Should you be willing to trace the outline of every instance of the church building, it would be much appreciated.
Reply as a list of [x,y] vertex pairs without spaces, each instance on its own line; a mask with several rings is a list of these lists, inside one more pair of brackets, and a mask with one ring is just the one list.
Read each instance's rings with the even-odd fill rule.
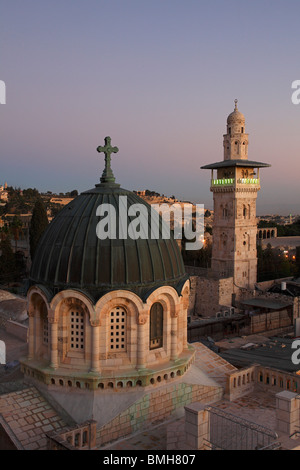
[[[297,374],[251,362],[241,366],[218,353],[198,338],[188,341],[188,335],[194,326],[187,322],[192,297],[193,277],[187,274],[177,242],[174,238],[164,238],[162,217],[158,219],[159,238],[124,236],[133,219],[129,207],[139,207],[145,232],[151,233],[151,206],[137,195],[116,183],[111,167],[111,155],[118,152],[118,147],[112,147],[110,137],[105,137],[105,145],[96,149],[105,155],[105,167],[99,183],[75,198],[58,213],[41,237],[31,268],[27,298],[29,322],[27,356],[21,359],[22,388],[0,396],[0,448],[70,450],[126,448],[123,439],[131,438],[133,448],[140,447],[141,439],[151,431],[146,449],[153,445],[165,450],[228,449],[246,448],[244,438],[251,430],[250,449],[282,447],[274,428],[282,433],[286,441],[282,446],[292,446],[290,437],[299,427],[298,398],[300,379]],[[269,291],[265,298],[254,295],[257,265],[256,242],[256,200],[260,185],[260,169],[271,165],[248,159],[248,135],[245,128],[245,119],[238,109],[236,100],[234,110],[227,118],[227,131],[224,137],[224,160],[201,167],[211,170],[211,188],[214,198],[214,216],[212,266],[203,276],[197,276],[198,306],[206,317],[215,316],[222,306],[232,306],[236,302],[252,305],[258,302],[268,306],[273,303]],[[113,208],[116,223],[114,236],[99,237],[99,216],[104,216],[108,207]],[[274,313],[266,313],[268,324],[277,321]],[[214,322],[206,318],[193,323],[208,325]],[[289,312],[284,311],[279,320],[289,319]],[[263,425],[268,415],[272,430]],[[215,318],[215,323],[222,326],[223,319]]]
[[[122,188],[115,181],[110,162],[111,155],[119,150],[111,145],[111,139],[107,136],[104,147],[98,147],[98,152],[105,152],[105,168],[99,183],[93,188],[82,193],[61,210],[43,234],[33,261],[30,274],[30,286],[27,294],[29,322],[29,354],[22,362],[22,369],[27,380],[56,403],[78,424],[91,419],[96,422],[101,443],[111,439],[113,428],[115,438],[137,429],[147,422],[154,422],[168,416],[179,407],[208,395],[199,370],[193,367],[195,352],[193,347],[187,343],[187,312],[189,301],[189,282],[177,243],[173,238],[164,239],[161,232],[158,239],[134,239],[118,236],[114,239],[99,239],[96,233],[98,218],[95,213],[100,205],[109,204],[114,207],[118,220],[121,196],[126,196],[128,205],[142,204],[149,214],[152,207],[135,194]],[[218,397],[221,387],[213,387]]]

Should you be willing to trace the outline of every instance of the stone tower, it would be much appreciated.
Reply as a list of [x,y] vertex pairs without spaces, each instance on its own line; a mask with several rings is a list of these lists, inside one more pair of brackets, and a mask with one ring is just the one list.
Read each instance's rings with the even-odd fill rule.
[[223,136],[224,154],[224,160],[219,162],[204,166],[202,168],[211,170],[211,189],[214,199],[214,217],[212,263],[212,270],[218,278],[233,277],[234,292],[236,292],[241,288],[253,289],[257,279],[257,258],[256,241],[257,235],[256,200],[260,185],[259,168],[271,166],[269,164],[248,160],[248,135],[245,131],[245,117],[238,109],[235,99],[235,110],[227,117],[227,133]]

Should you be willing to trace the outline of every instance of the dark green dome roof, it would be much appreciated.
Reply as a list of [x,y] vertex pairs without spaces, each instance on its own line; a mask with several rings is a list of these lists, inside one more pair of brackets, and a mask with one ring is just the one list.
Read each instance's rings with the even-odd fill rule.
[[[94,188],[82,193],[62,209],[49,225],[41,238],[33,260],[30,275],[30,284],[40,284],[46,287],[53,293],[66,288],[73,288],[83,290],[89,294],[96,300],[109,290],[128,289],[136,293],[143,298],[149,291],[162,285],[170,285],[179,290],[183,282],[187,279],[181,254],[177,242],[172,238],[163,240],[160,226],[159,239],[118,239],[119,196],[127,196],[128,207],[136,203],[142,204],[147,207],[149,231],[151,219],[151,206],[135,194],[122,188],[115,184],[99,184]],[[112,204],[116,211],[116,227],[117,239],[111,239],[100,240],[96,234],[96,226],[100,219],[96,214],[96,210],[99,205],[106,203]]]
[[[116,183],[111,167],[111,154],[119,151],[118,147],[111,147],[111,137],[105,137],[105,147],[98,147],[97,151],[105,154],[105,168],[99,183],[92,189],[84,192],[63,208],[47,228],[40,240],[32,263],[29,284],[40,284],[48,289],[51,295],[68,288],[79,289],[90,295],[95,301],[110,290],[129,289],[144,299],[153,289],[163,285],[171,285],[180,292],[183,284],[187,278],[179,248],[176,241],[172,238],[166,239],[162,237],[162,221],[159,217],[159,234],[157,239],[151,239],[151,206],[133,193],[123,189]],[[119,234],[119,196],[127,196],[127,228],[133,218],[128,216],[128,208],[133,204],[142,204],[148,209],[143,216],[146,220],[142,227],[148,227],[148,238],[133,239],[129,237],[123,239]],[[116,221],[116,239],[109,238],[99,239],[95,230],[101,218],[96,215],[97,208],[102,204],[109,204],[115,207]],[[122,218],[121,226],[124,222]]]

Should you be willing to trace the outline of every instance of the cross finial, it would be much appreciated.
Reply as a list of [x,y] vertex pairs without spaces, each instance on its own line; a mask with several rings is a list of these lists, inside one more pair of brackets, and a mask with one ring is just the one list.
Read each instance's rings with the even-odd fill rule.
[[111,155],[112,153],[116,153],[119,151],[118,147],[112,147],[111,144],[111,137],[107,137],[103,140],[105,140],[105,145],[104,147],[100,146],[98,146],[97,151],[100,153],[104,153],[105,155],[105,168],[103,172],[102,176],[100,179],[101,183],[115,183],[115,178],[112,171],[111,166]]
[[237,110],[237,106],[238,100],[236,99],[234,100],[235,104],[235,110]]

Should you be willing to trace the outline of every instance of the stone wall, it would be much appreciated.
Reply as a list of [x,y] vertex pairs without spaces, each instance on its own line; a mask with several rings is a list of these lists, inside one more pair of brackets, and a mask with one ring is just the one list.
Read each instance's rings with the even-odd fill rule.
[[287,391],[299,394],[300,388],[300,377],[295,373],[287,372],[277,369],[262,366],[258,364],[253,364],[252,366],[243,368],[236,371],[231,372],[227,374],[225,392],[225,398],[231,401],[240,397],[253,391],[259,392],[260,391],[269,392],[273,394],[284,391]]
[[224,399],[225,398],[231,401],[236,399],[242,396],[253,392],[255,384],[257,381],[257,375],[256,371],[257,367],[255,366],[246,367],[242,369],[228,373],[227,376]]
[[212,338],[216,341],[220,340],[227,336],[247,335],[251,333],[251,319],[246,317],[240,317],[235,316],[227,318],[226,317],[218,319],[212,317],[210,321],[196,322],[188,326],[188,341],[192,343],[201,339],[201,337],[208,336]]
[[189,311],[191,314],[205,317],[215,317],[216,313],[220,311],[220,306],[231,306],[232,302],[233,284],[233,278],[215,279],[210,279],[198,276],[190,276],[191,285]]
[[51,431],[46,433],[47,441],[47,450],[90,450],[95,449],[96,441],[96,421],[91,420],[73,427],[58,431]]
[[251,334],[255,334],[273,330],[281,331],[281,329],[285,329],[293,325],[291,317],[287,309],[277,311],[273,311],[269,313],[265,313],[257,314],[251,317]]
[[223,394],[223,387],[217,387],[181,383],[163,387],[143,396],[143,397],[107,424],[97,431],[97,444],[102,446],[107,443],[135,432],[141,429],[145,429],[148,425],[162,421],[169,417],[175,410],[191,403],[200,401],[205,404],[215,402],[221,399]]

